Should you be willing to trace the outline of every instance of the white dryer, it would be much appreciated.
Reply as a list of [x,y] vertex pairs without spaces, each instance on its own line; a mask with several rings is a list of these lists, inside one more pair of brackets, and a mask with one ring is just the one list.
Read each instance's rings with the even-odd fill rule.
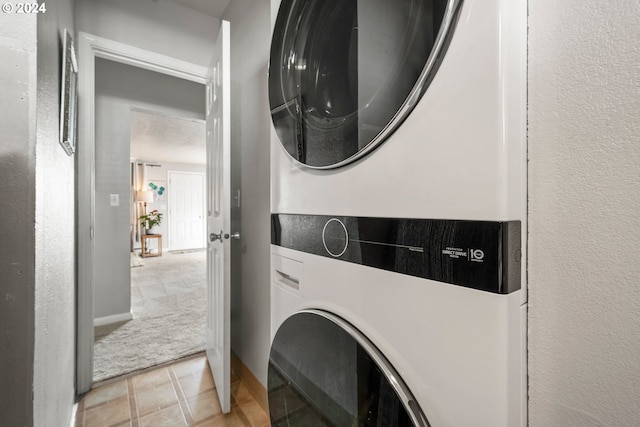
[[272,345],[269,363],[269,402],[272,425],[327,426],[526,426],[526,299],[524,267],[526,192],[525,130],[526,58],[526,0],[273,0],[273,34],[269,72],[269,98],[273,125],[271,139],[271,193],[272,225],[271,314]]

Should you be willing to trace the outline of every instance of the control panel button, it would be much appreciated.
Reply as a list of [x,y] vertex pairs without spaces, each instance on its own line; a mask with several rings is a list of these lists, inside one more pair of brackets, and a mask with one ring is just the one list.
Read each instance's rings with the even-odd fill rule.
[[322,239],[324,247],[328,254],[334,257],[341,257],[346,251],[348,246],[349,240],[347,229],[343,222],[336,218],[333,218],[326,222],[323,228]]

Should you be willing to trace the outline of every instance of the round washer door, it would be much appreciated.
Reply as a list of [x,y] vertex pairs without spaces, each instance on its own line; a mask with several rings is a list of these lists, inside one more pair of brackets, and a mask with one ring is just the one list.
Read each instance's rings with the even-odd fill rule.
[[268,392],[269,408],[272,426],[363,426],[372,427],[417,426],[430,426],[412,395],[395,370],[374,345],[355,328],[337,316],[318,310],[305,310],[292,315],[281,325],[274,338],[271,350],[268,372]]
[[274,28],[269,69],[269,99],[272,119],[278,136],[286,152],[295,160],[311,168],[326,169],[343,166],[365,155],[386,139],[402,122],[413,109],[426,90],[442,60],[453,31],[462,0],[282,0]]

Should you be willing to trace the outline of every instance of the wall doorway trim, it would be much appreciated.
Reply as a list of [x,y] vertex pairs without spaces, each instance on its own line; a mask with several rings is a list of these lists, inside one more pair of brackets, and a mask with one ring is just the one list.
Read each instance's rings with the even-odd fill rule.
[[95,58],[102,58],[144,69],[199,83],[205,84],[208,72],[208,68],[83,32],[80,32],[78,38],[78,60],[79,64],[78,83],[79,109],[77,156],[77,307],[76,334],[76,393],[81,394],[91,390],[93,379],[94,309],[95,254],[94,235],[95,203]]

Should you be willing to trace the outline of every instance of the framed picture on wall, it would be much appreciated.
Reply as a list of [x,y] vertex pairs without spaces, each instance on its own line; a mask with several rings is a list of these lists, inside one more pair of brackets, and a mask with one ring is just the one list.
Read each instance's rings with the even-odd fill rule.
[[153,191],[154,193],[154,203],[166,203],[166,182],[158,180],[148,181],[146,190]]
[[62,67],[61,94],[60,129],[60,143],[66,153],[70,156],[75,152],[76,144],[77,108],[77,78],[78,68],[73,39],[69,32],[65,29],[64,33]]

